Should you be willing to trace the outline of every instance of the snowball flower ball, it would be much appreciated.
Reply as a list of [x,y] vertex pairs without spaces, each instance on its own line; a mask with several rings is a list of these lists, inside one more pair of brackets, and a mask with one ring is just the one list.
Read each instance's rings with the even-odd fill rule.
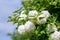
[[48,24],[47,27],[48,25],[48,31],[51,32],[57,31],[57,29],[56,25],[52,24]]
[[56,31],[52,34],[51,35],[52,40],[60,40],[60,32]]
[[37,24],[42,24],[46,23],[47,19],[50,15],[51,14],[47,11],[42,11],[41,13],[43,14],[40,14],[37,18]]
[[27,33],[29,33],[34,31],[36,27],[35,26],[31,21],[28,21],[24,24],[26,25],[20,25],[18,28],[18,32],[21,34],[29,32]]
[[31,32],[35,30],[36,27],[35,26],[31,21],[27,21],[25,25],[25,28],[27,32]]
[[20,14],[19,18],[20,16],[19,20],[25,20],[27,16],[26,14]]
[[41,11],[42,15],[46,16],[44,17],[47,18],[50,16],[50,13],[47,11],[42,11],[42,13]]
[[25,33],[25,26],[24,25],[20,25],[18,28],[18,32],[21,34]]
[[37,18],[37,24],[42,24],[46,23],[47,20],[46,19],[44,16],[45,15],[39,15]]
[[32,17],[36,17],[38,14],[39,13],[35,10],[33,10],[29,12],[28,15],[28,16]]

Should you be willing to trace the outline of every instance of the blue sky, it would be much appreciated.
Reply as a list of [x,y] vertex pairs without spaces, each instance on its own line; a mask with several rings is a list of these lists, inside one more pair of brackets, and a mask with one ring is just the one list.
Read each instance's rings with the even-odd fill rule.
[[11,38],[6,35],[6,34],[10,32],[11,33],[12,33],[14,29],[16,26],[16,25],[11,24],[13,23],[7,23],[8,17],[10,15],[16,10],[20,8],[21,4],[21,0],[0,0],[0,40],[11,40]]

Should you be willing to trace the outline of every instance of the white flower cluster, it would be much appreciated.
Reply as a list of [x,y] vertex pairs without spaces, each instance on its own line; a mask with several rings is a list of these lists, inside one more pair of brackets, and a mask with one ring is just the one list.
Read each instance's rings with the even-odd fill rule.
[[[35,23],[30,22],[32,21],[27,21],[25,25],[25,30],[28,32],[33,31],[34,31],[35,27],[36,28],[34,24]],[[29,31],[27,31],[27,30],[28,30]]]
[[[51,14],[47,11],[42,11],[40,15],[36,10],[33,10],[29,12],[27,16],[24,11],[22,11],[19,17],[21,18],[18,20],[25,20],[26,18],[30,19],[23,25],[20,25],[18,28],[18,32],[21,34],[27,32],[32,32],[36,29],[34,21],[36,22],[36,24],[42,24],[46,23],[47,19],[50,15]],[[34,20],[34,18],[35,18],[35,19]],[[37,21],[35,21],[35,20],[36,20]]]
[[60,32],[56,31],[58,30],[55,24],[51,23],[52,24],[48,24],[48,28],[49,32],[55,32],[50,35],[52,40],[60,40]]
[[51,14],[47,11],[43,11],[41,12],[42,14],[37,17],[37,23],[40,24],[46,23],[47,19],[50,15]]
[[27,21],[25,25],[20,25],[18,28],[18,32],[21,34],[27,32],[33,32],[34,31],[36,27],[35,26],[31,21]]
[[57,31],[57,28],[55,24],[52,23],[47,25],[48,26],[48,30],[49,32],[53,32]]
[[60,40],[60,32],[56,31],[52,34],[51,35],[52,40]]
[[25,20],[27,16],[25,13],[25,11],[22,11],[19,17],[20,17],[19,20]]
[[21,34],[25,32],[25,26],[24,25],[20,25],[18,28],[18,32]]

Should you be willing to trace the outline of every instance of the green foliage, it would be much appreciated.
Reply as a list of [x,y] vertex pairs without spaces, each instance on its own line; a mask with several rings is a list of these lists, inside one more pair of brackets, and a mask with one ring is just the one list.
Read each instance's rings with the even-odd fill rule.
[[[25,10],[26,12],[24,13],[28,15],[28,12],[31,10],[38,10],[36,11],[40,12],[44,10],[48,10],[51,14],[51,15],[48,19],[46,24],[40,25],[37,24],[36,27],[36,29],[32,35],[26,38],[23,36],[22,38],[21,35],[20,36],[17,32],[15,33],[15,31],[12,35],[12,39],[15,40],[52,40],[50,38],[50,34],[47,30],[47,24],[49,23],[53,23],[57,25],[58,27],[59,28],[60,28],[60,17],[59,19],[60,15],[60,0],[24,0],[26,1],[23,0],[22,3],[23,6],[18,10],[13,13],[12,16],[7,17],[9,18],[8,22],[13,22],[14,24],[18,23],[18,25],[16,26],[18,26],[25,23],[28,19],[24,20],[18,21],[19,20],[19,16],[21,12],[21,11]],[[18,29],[14,30],[16,31]],[[59,29],[59,30],[60,30],[60,29]]]

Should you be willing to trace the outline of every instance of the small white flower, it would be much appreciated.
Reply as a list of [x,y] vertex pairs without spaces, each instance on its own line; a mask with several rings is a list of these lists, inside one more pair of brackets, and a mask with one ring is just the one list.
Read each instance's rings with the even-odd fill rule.
[[60,40],[60,32],[56,31],[52,34],[51,35],[52,40]]
[[26,14],[20,14],[19,18],[20,16],[19,20],[25,20],[27,16]]
[[45,15],[41,15],[37,17],[37,24],[42,24],[46,23],[47,20],[46,19],[44,16]]
[[42,13],[41,11],[42,15],[46,16],[44,17],[47,18],[50,16],[50,13],[47,11],[42,11]]
[[35,30],[36,27],[35,26],[31,21],[27,21],[25,25],[25,28],[27,32],[31,32]]
[[24,25],[20,25],[18,28],[18,31],[20,34],[25,33],[25,26]]
[[28,15],[28,16],[32,17],[36,17],[38,14],[39,13],[35,10],[33,10],[29,12]]
[[56,25],[52,24],[48,24],[48,26],[47,24],[49,32],[53,32],[58,30],[57,29]]

